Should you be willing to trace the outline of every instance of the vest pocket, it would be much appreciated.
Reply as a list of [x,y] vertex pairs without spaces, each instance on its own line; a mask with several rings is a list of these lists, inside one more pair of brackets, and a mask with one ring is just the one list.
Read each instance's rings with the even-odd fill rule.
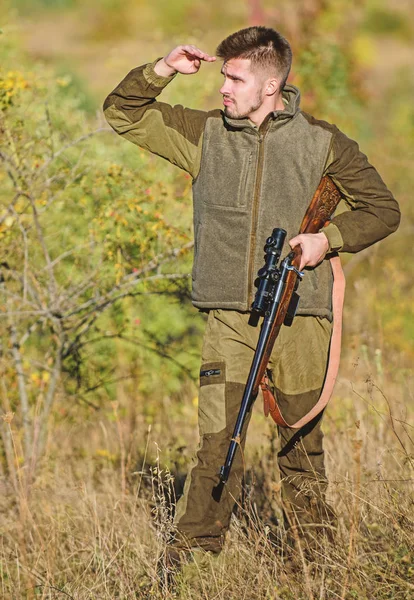
[[243,147],[231,147],[224,145],[210,143],[201,165],[199,175],[195,184],[198,195],[204,204],[212,207],[245,209],[248,203],[249,191],[251,187],[252,177],[253,152],[249,148]]
[[248,192],[248,185],[251,174],[251,169],[253,153],[251,152],[244,158],[243,164],[242,175],[240,179],[240,183],[238,193],[238,206],[243,208],[247,206]]

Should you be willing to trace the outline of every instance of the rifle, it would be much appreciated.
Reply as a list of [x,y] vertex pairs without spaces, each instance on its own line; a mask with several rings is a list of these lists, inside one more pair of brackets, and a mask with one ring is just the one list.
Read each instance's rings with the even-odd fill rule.
[[[300,299],[296,291],[304,273],[300,271],[301,249],[298,244],[278,265],[286,235],[286,230],[275,228],[265,244],[265,265],[258,272],[258,289],[251,309],[253,318],[264,317],[256,350],[253,359],[231,441],[229,446],[225,463],[220,469],[219,475],[222,485],[227,482],[237,448],[240,443],[241,435],[246,416],[256,398],[266,372],[267,365],[271,355],[275,341],[282,325],[291,325]],[[299,233],[317,233],[329,221],[341,198],[340,193],[331,179],[327,177],[323,177],[312,199],[301,224]],[[282,416],[276,404],[271,416],[281,426],[289,426]]]

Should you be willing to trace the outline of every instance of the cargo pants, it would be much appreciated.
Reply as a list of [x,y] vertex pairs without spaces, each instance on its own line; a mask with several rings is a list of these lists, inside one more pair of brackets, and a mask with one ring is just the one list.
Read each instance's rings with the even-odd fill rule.
[[[210,310],[203,343],[199,398],[199,446],[187,476],[183,495],[177,503],[175,521],[177,532],[177,546],[185,542],[186,547],[200,547],[207,551],[220,552],[235,503],[240,496],[244,470],[242,452],[238,448],[228,482],[224,487],[219,485],[218,470],[225,460],[260,330],[260,326],[254,327],[248,324],[249,314],[226,310]],[[296,316],[291,327],[282,327],[274,347],[268,366],[279,405],[288,422],[293,422],[304,415],[317,401],[325,376],[332,325],[327,319],[310,316]],[[278,460],[282,485],[282,494],[286,524],[298,523],[311,527],[332,518],[331,510],[325,502],[326,479],[324,465],[323,436],[319,417],[298,431],[279,427],[281,445]],[[249,413],[241,438],[241,444],[244,449]]]

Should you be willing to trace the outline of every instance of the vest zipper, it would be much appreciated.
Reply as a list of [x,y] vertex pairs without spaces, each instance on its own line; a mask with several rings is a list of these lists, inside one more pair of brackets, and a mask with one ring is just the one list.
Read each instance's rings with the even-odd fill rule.
[[250,238],[250,248],[248,270],[248,287],[247,292],[248,310],[253,302],[253,287],[255,275],[254,270],[254,260],[256,245],[256,235],[258,216],[258,209],[261,189],[263,169],[264,140],[268,126],[268,121],[262,124],[265,125],[261,133],[259,127],[259,136],[258,140],[259,148],[256,173],[255,188],[252,211],[252,226]]

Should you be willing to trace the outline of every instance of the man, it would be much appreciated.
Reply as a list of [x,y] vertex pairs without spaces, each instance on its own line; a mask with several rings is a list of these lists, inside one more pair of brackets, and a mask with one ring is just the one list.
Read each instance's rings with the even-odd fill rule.
[[[176,548],[199,548],[219,554],[243,477],[242,452],[237,452],[229,480],[221,494],[217,494],[218,472],[225,458],[257,340],[259,331],[248,323],[256,273],[263,263],[263,244],[275,226],[284,228],[290,237],[297,232],[309,203],[323,175],[329,175],[337,185],[349,209],[335,217],[323,232],[295,236],[288,241],[292,248],[299,243],[302,249],[301,269],[307,270],[300,287],[301,303],[291,328],[282,328],[268,366],[282,412],[292,421],[304,415],[317,401],[325,375],[332,320],[331,304],[332,274],[325,254],[339,251],[358,252],[396,230],[400,216],[397,203],[357,145],[334,126],[300,111],[298,89],[286,83],[292,60],[290,45],[277,31],[263,27],[251,27],[232,34],[219,45],[216,53],[223,61],[223,110],[199,111],[157,102],[156,98],[177,74],[197,74],[202,63],[213,63],[216,59],[192,45],[177,46],[164,58],[132,70],[107,98],[104,107],[107,120],[120,136],[164,158],[188,172],[193,179],[195,249],[194,254],[192,299],[197,308],[209,311],[202,353],[199,402],[200,444],[176,511]],[[333,512],[325,501],[326,478],[319,416],[298,432],[280,428],[281,444],[279,463],[287,525],[298,522],[305,532],[332,524]],[[241,444],[245,441],[247,422]]]

